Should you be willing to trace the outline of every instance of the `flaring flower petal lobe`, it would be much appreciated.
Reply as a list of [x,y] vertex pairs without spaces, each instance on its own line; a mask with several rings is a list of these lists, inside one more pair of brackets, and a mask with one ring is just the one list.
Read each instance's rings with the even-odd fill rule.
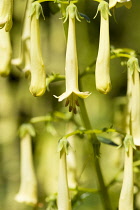
[[88,97],[91,93],[87,92],[89,91],[85,92],[83,92],[77,91],[79,92],[74,92],[78,97],[79,95],[79,97],[84,99]]

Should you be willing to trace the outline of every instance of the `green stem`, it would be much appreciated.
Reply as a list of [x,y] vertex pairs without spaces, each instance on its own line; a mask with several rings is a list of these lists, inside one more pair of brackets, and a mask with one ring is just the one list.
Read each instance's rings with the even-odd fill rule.
[[100,191],[98,189],[86,188],[82,187],[78,187],[76,188],[70,188],[70,191],[76,191],[81,192],[92,193],[95,194],[93,193],[97,193]]
[[[97,175],[98,185],[99,183],[99,189],[103,205],[105,210],[109,210],[113,209],[111,207],[109,196],[108,194],[107,187],[105,185],[103,177],[100,166],[99,159],[99,150],[100,144],[98,140],[97,139],[95,134],[90,134],[88,139],[93,147],[94,157],[94,163]],[[80,99],[79,101],[81,114],[81,118],[86,129],[92,129],[92,128],[87,112],[86,107],[84,101],[85,100]]]

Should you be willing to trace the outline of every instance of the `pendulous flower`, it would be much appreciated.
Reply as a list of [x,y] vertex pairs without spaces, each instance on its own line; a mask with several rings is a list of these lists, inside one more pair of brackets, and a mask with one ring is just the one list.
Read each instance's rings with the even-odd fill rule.
[[134,188],[133,183],[133,148],[135,149],[132,136],[128,134],[125,138],[124,141],[125,153],[124,168],[123,183],[119,200],[119,210],[133,210],[133,192]]
[[71,202],[69,190],[68,186],[67,169],[67,165],[66,156],[69,144],[68,143],[66,139],[62,139],[59,141],[58,148],[58,152],[60,152],[59,166],[59,170],[58,185],[58,196],[57,200],[58,210],[71,210]]
[[0,75],[3,76],[8,76],[10,72],[10,67],[12,52],[10,38],[9,32],[5,32],[5,29],[3,28],[1,29],[0,30],[0,57],[2,58],[0,62]]
[[76,106],[79,106],[78,101],[78,97],[82,98],[86,98],[91,94],[88,92],[80,92],[78,86],[78,63],[77,54],[76,43],[75,24],[75,17],[79,20],[77,11],[77,7],[72,3],[69,3],[71,4],[67,7],[66,14],[66,18],[64,22],[69,18],[68,36],[67,41],[66,55],[65,68],[66,87],[66,91],[61,95],[58,97],[57,97],[59,102],[64,100],[65,99],[66,99],[66,103],[65,106],[68,106],[69,104],[69,109],[70,113],[72,110],[76,115]]
[[24,72],[26,77],[28,77],[30,74],[30,64],[31,66],[30,61],[30,26],[31,22],[30,13],[32,0],[28,0],[27,3],[27,8],[25,12],[25,16],[24,20],[23,31],[21,40],[20,53],[19,57],[17,58],[12,59],[12,64],[14,65],[22,71]]
[[42,57],[40,40],[40,36],[39,21],[39,16],[42,11],[42,7],[41,6],[38,2],[33,2],[35,3],[32,3],[31,23],[31,49],[30,53],[31,59],[31,75],[30,92],[31,92],[33,96],[40,96],[44,94],[46,90],[46,74]]
[[137,58],[132,56],[128,61],[127,64],[129,73],[131,77],[131,110],[131,125],[132,135],[134,140],[134,144],[138,146],[140,146],[140,112],[140,102],[139,104],[140,98],[140,79],[139,75],[140,69],[139,65],[138,60]]
[[12,22],[13,6],[13,0],[0,0],[0,28],[3,28],[4,27],[6,32],[10,31],[10,30],[12,27]]
[[108,3],[104,1],[101,1],[98,7],[98,11],[100,11],[101,20],[100,27],[100,31],[99,46],[97,58],[96,63],[95,72],[95,76],[96,86],[97,90],[103,93],[103,94],[107,94],[110,90],[111,89],[110,72],[110,49],[109,30],[109,19],[110,11],[109,13]]
[[22,125],[20,129],[20,137],[21,139],[20,143],[21,165],[21,172],[20,170],[21,176],[21,182],[19,191],[15,198],[16,201],[22,203],[30,204],[31,205],[35,205],[37,202],[37,182],[34,169],[33,162],[32,154],[31,141],[31,135],[33,136],[35,135],[33,127],[31,125],[25,124],[26,125]]

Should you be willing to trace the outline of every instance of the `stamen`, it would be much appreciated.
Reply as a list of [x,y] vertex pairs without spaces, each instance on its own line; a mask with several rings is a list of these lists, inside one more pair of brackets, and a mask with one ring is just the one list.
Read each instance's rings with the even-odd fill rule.
[[78,100],[79,99],[75,100],[75,104],[78,106],[80,106]]
[[66,107],[69,105],[70,101],[69,99],[66,99],[65,106]]
[[70,112],[74,109],[73,108],[70,104],[69,108],[69,112]]
[[75,106],[73,109],[73,113],[76,114],[77,114],[77,111]]

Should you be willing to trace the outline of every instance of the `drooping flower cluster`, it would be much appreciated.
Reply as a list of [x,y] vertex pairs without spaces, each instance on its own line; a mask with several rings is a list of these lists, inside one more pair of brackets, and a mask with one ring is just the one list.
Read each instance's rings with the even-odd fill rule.
[[139,74],[140,70],[138,60],[135,56],[135,54],[132,54],[127,63],[128,72],[127,89],[127,94],[128,102],[127,106],[126,125],[126,132],[127,134],[124,140],[125,151],[124,170],[123,184],[122,187],[119,202],[119,210],[128,209],[133,210],[133,193],[134,189],[133,178],[133,149],[136,149],[135,145],[140,147],[140,128],[139,130],[140,124],[140,79]]

